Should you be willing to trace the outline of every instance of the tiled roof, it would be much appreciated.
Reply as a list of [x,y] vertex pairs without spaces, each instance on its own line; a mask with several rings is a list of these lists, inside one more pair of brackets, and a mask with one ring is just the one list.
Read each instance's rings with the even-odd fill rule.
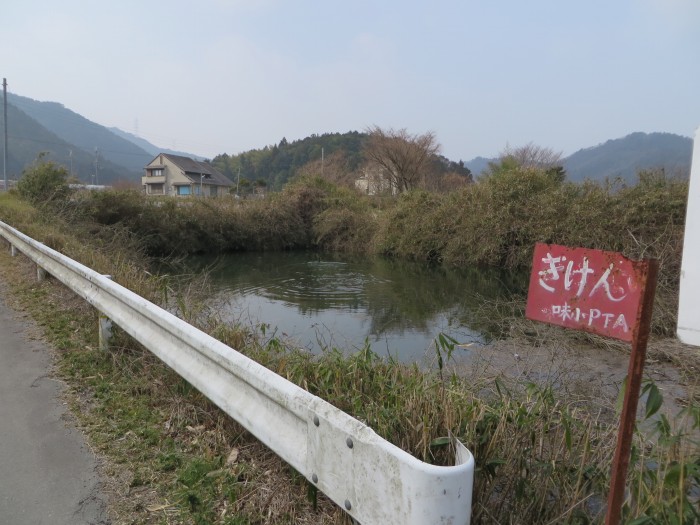
[[228,186],[233,186],[232,182],[212,166],[206,163],[197,161],[187,157],[169,154],[160,154],[167,158],[182,170],[189,179],[194,183],[200,182],[200,176],[204,173],[206,183],[211,185]]

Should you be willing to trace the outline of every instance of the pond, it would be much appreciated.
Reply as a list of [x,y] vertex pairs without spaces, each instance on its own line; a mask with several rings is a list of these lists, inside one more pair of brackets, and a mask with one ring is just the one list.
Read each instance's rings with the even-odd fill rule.
[[419,361],[434,352],[433,340],[442,332],[465,344],[484,342],[490,338],[488,323],[479,312],[485,301],[507,298],[515,291],[522,291],[526,285],[526,276],[492,269],[455,270],[377,257],[349,258],[311,252],[268,252],[264,253],[239,253],[217,257],[192,257],[186,262],[191,272],[209,269],[213,287],[211,301],[224,319],[268,325],[267,330],[313,352],[329,346],[348,352],[359,350],[368,342],[375,353],[384,356],[392,356],[404,362]]

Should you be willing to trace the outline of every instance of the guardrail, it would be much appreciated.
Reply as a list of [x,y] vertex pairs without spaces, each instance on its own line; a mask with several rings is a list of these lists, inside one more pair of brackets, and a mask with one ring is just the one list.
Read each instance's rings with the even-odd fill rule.
[[37,275],[50,274],[87,301],[158,357],[299,472],[362,525],[416,525],[437,524],[464,525],[470,522],[474,467],[474,458],[465,446],[454,438],[455,466],[437,466],[424,463],[380,437],[371,428],[136,294],[94,271],[0,222],[0,233],[10,244],[13,255],[18,250],[37,264]]

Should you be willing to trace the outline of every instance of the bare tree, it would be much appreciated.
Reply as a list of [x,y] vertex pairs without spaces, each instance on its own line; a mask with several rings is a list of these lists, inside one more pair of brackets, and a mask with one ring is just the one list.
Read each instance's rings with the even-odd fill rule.
[[422,134],[412,135],[405,129],[395,130],[390,128],[385,130],[376,125],[366,130],[369,135],[363,151],[366,159],[374,163],[384,170],[392,185],[399,193],[416,188],[422,181],[431,157],[440,152],[440,146],[437,142],[433,131]]
[[455,172],[448,172],[435,177],[430,184],[426,185],[426,189],[437,192],[442,192],[446,193],[458,190],[474,182],[470,178]]
[[510,157],[523,167],[552,168],[561,166],[562,153],[554,151],[550,148],[539,146],[531,142],[523,146],[516,148],[512,148],[508,145],[500,156],[503,159]]
[[354,187],[354,182],[358,175],[351,167],[346,155],[343,151],[336,151],[326,156],[324,160],[318,159],[308,162],[296,170],[295,175],[309,175],[315,177],[322,177],[337,184],[349,187]]

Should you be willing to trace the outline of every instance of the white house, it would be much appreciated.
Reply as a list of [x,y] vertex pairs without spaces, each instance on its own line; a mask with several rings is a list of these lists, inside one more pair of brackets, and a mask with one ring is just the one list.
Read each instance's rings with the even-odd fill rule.
[[368,195],[384,195],[389,194],[394,195],[398,194],[398,187],[387,177],[385,177],[382,169],[366,167],[362,171],[362,176],[358,179],[355,180],[355,187],[362,192]]

